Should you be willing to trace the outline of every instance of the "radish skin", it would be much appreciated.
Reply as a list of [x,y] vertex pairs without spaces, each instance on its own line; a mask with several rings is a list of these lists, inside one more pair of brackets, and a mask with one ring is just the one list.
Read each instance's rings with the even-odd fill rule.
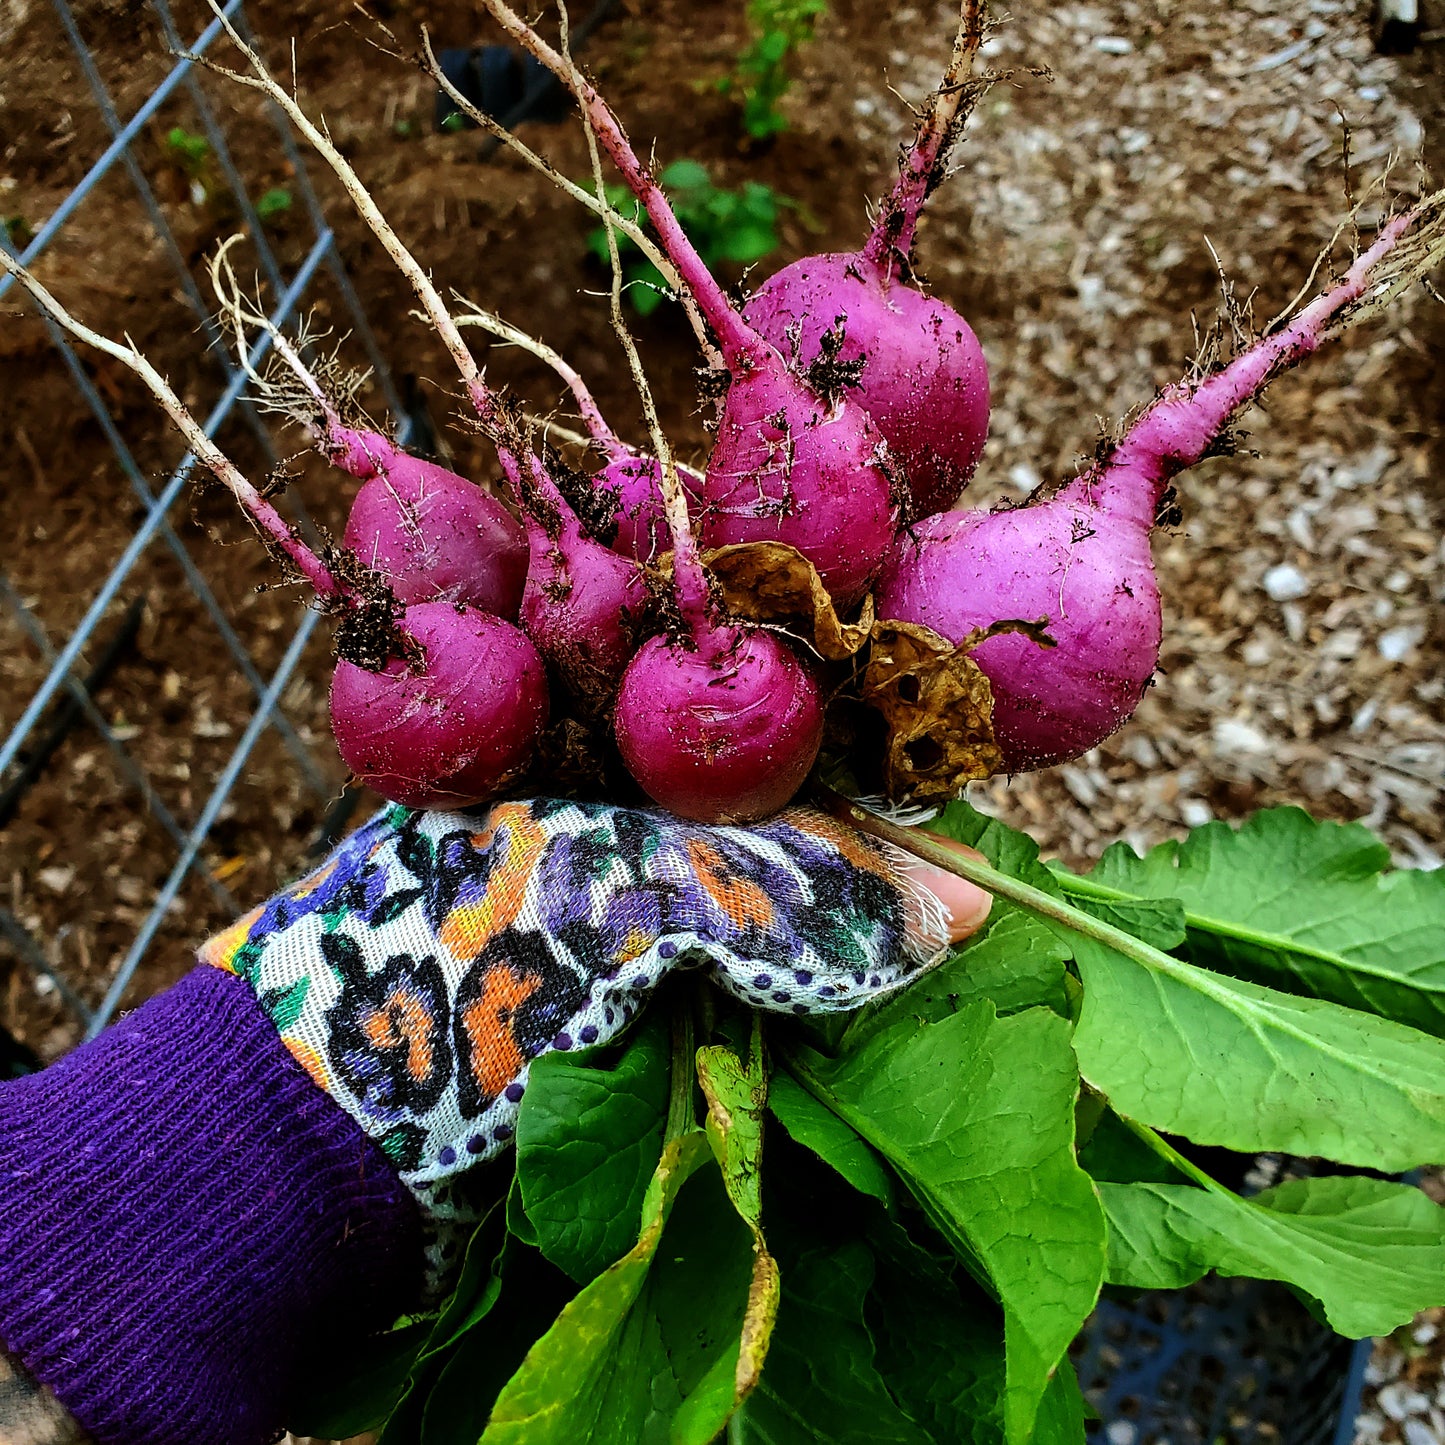
[[1160,599],[1148,540],[1171,480],[1210,453],[1236,413],[1256,398],[1276,375],[1300,362],[1352,319],[1347,313],[1375,287],[1397,284],[1377,275],[1413,224],[1440,202],[1434,197],[1389,221],[1339,282],[1210,376],[1168,385],[1103,457],[1049,499],[1002,512],[954,511],[932,516],[899,539],[877,592],[879,617],[925,625],[957,645],[976,627],[1007,619],[1044,620],[1056,646],[1044,650],[1017,633],[988,638],[970,654],[992,684],[994,734],[1009,773],[1037,769],[1076,757],[1112,734],[1132,715],[1157,666],[1162,630]]
[[900,280],[896,269],[865,252],[808,256],[775,273],[748,302],[743,316],[780,350],[796,344],[799,365],[811,366],[820,356],[825,335],[837,325],[843,335],[837,362],[863,364],[856,385],[850,388],[850,399],[867,412],[907,478],[914,517],[928,516],[954,503],[974,473],[987,436],[990,401],[987,363],[977,337],[959,312]]
[[870,415],[908,480],[914,518],[925,517],[953,504],[972,476],[986,440],[990,402],[987,364],[977,337],[959,312],[911,285],[914,239],[919,216],[929,195],[944,178],[950,142],[962,124],[960,113],[988,82],[969,83],[967,77],[986,28],[986,4],[964,0],[950,62],[942,81],[925,103],[912,144],[904,154],[897,179],[860,251],[803,257],[770,277],[744,307],[744,318],[803,369],[817,364],[827,335],[836,325],[843,337],[834,361],[861,367],[849,396]]
[[331,440],[344,442],[347,448],[338,463],[351,474],[368,478],[354,500],[342,540],[363,562],[384,574],[400,602],[450,601],[471,606],[511,621],[518,616],[528,564],[528,542],[522,527],[500,503],[466,479],[438,465],[403,453],[377,432],[344,432]]
[[330,695],[332,725],[339,752],[357,779],[392,801],[414,808],[463,807],[489,798],[514,779],[530,760],[548,718],[546,671],[534,647],[514,626],[482,612],[445,603],[421,603],[406,609],[401,626],[421,654],[415,663],[394,657],[381,672],[367,671],[343,659],[335,666]]
[[816,758],[823,732],[823,707],[817,684],[811,673],[774,634],[764,631],[720,626],[706,633],[700,645],[659,636],[645,643],[629,665],[618,694],[615,727],[618,746],[628,770],[653,800],[680,816],[709,824],[741,824],[763,819],[787,805],[804,782]]

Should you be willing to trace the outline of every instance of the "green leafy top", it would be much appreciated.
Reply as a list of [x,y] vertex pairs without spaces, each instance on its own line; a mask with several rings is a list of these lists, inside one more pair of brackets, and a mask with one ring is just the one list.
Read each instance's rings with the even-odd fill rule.
[[[1390,871],[1385,850],[1361,827],[1317,823],[1292,808],[1260,813],[1236,830],[1217,823],[1142,857],[1114,847],[1085,878],[1045,867],[1029,838],[956,803],[930,827],[981,850],[987,865],[944,855],[998,899],[987,929],[894,999],[830,1030],[749,1013],[694,986],[670,990],[619,1046],[535,1063],[519,1119],[515,1184],[499,1169],[496,1206],[474,1240],[456,1296],[436,1318],[405,1323],[370,1349],[349,1378],[323,1381],[296,1423],[341,1434],[388,1420],[382,1445],[579,1445],[645,1442],[852,1445],[1078,1445],[1085,1409],[1067,1352],[1106,1282],[1143,1290],[1182,1288],[1208,1271],[1283,1281],[1347,1335],[1386,1331],[1445,1298],[1445,1212],[1412,1186],[1328,1171],[1243,1198],[1203,1170],[1196,1144],[1288,1152],[1392,1171],[1445,1159],[1445,1045],[1439,1029],[1445,876]],[[842,807],[861,826],[929,855],[929,839]]]
[[1098,888],[1084,897],[1178,900],[1195,960],[1257,982],[1272,983],[1445,1035],[1445,871],[1391,871],[1389,850],[1360,825],[1316,821],[1298,808],[1278,808],[1255,814],[1237,830],[1218,822],[1207,824],[1184,841],[1163,843],[1141,858],[1124,843],[1109,848],[1088,877]]

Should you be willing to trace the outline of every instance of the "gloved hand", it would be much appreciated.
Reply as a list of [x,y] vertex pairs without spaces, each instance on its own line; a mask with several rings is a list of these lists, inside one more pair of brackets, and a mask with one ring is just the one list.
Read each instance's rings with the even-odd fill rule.
[[541,800],[468,815],[388,809],[346,840],[326,864],[205,945],[201,970],[41,1075],[0,1088],[0,1338],[100,1442],[262,1442],[277,1431],[295,1378],[320,1337],[344,1348],[447,1285],[472,1222],[467,1171],[508,1147],[530,1060],[546,1051],[602,1044],[628,1025],[668,969],[699,966],[732,995],[756,1007],[798,1013],[848,1009],[903,984],[985,920],[989,899],[966,882],[888,852],[821,814],[797,808],[754,828],[702,828],[661,813]]

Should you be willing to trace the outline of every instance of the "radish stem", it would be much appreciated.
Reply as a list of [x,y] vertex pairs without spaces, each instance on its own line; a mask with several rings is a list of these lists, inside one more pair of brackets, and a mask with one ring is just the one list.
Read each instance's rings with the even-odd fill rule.
[[689,292],[718,338],[727,361],[750,370],[760,352],[771,349],[741,317],[692,245],[651,171],[638,157],[614,113],[571,58],[551,47],[502,0],[483,0],[484,7],[501,28],[571,89],[590,127],[646,211],[685,290]]
[[[686,500],[669,444],[658,417],[654,400],[634,341],[624,319],[621,302],[622,270],[615,232],[609,219],[603,218],[611,268],[610,306],[613,328],[624,351],[641,400],[655,456],[659,464],[659,479],[665,515],[673,547],[673,582],[679,609],[695,640],[700,644],[716,631],[708,625],[709,589],[691,527]],[[598,197],[606,193],[596,133],[588,128],[587,141]],[[562,56],[572,65],[566,46],[568,22],[565,5],[559,0],[562,29]]]
[[1200,461],[1236,411],[1255,398],[1276,375],[1298,363],[1332,335],[1372,314],[1445,256],[1445,191],[1438,191],[1386,222],[1372,245],[1355,259],[1343,278],[1203,381],[1180,381],[1167,386],[1130,426],[1104,462],[1069,484],[1137,519],[1150,522],[1173,475]]
[[562,356],[551,347],[489,311],[464,298],[458,298],[468,310],[455,318],[458,326],[478,326],[502,340],[523,349],[547,364],[568,387],[591,437],[612,460],[625,460],[632,455],[608,425],[583,378]]
[[987,27],[987,0],[963,0],[950,61],[942,81],[926,101],[913,140],[900,165],[900,173],[881,209],[863,252],[869,259],[882,266],[894,254],[906,259],[911,255],[918,218],[926,199],[940,179],[938,168],[944,159],[963,101],[970,93],[968,76]]
[[124,346],[77,321],[27,269],[0,247],[0,262],[54,321],[73,336],[125,365],[149,388],[197,458],[231,491],[261,534],[280,549],[322,598],[339,599],[344,595],[338,581],[323,561],[300,539],[272,505],[213,442],[158,371],[128,339]]
[[677,292],[709,363],[717,364],[719,360],[695,303],[683,287],[671,262],[641,225],[622,214],[605,201],[563,175],[543,157],[533,151],[491,117],[470,102],[444,73],[434,55],[428,30],[422,27],[422,38],[425,61],[423,66],[460,112],[499,141],[511,148],[525,161],[550,179],[558,188],[603,219],[610,219],[656,266],[667,284]]

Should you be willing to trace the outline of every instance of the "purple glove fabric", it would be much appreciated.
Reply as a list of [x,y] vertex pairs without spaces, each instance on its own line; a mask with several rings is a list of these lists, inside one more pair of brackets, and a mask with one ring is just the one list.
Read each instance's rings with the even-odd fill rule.
[[420,1285],[422,1255],[417,1207],[381,1151],[313,1082],[290,1055],[244,981],[202,967],[79,1050],[34,1076],[0,1087],[0,1344],[46,1385],[100,1445],[257,1445],[276,1438],[294,1386],[336,1320],[346,1320],[349,1341],[385,1326],[413,1302]]

